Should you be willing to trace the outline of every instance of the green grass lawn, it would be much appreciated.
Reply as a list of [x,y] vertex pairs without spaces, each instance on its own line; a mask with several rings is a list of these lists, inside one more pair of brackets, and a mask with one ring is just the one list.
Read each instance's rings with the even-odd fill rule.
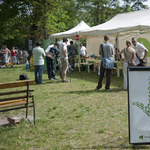
[[[44,84],[37,84],[31,87],[34,89],[36,112],[36,127],[35,127],[26,121],[21,122],[17,127],[7,126],[0,126],[0,150],[21,150],[19,149],[32,150],[36,149],[45,150],[57,150],[61,149],[65,150],[76,149],[133,149],[133,146],[129,144],[128,121],[128,102],[127,91],[123,91],[123,75],[117,78],[115,73],[112,76],[111,87],[111,91],[105,91],[105,82],[106,78],[104,78],[103,86],[101,91],[96,91],[94,90],[97,84],[99,76],[92,69],[90,74],[87,71],[81,72],[81,77],[76,68],[72,73],[71,83],[63,83],[60,81],[49,81],[46,70],[43,74],[43,82],[47,82]],[[19,80],[19,75],[25,73],[27,74],[30,79],[34,79],[34,74],[33,70],[27,69],[22,65],[19,65],[13,68],[5,68],[0,70],[0,82],[7,82]],[[0,117],[8,117],[20,115],[25,116],[25,110],[23,109],[0,113]],[[148,145],[143,146],[136,146],[137,149],[149,149]],[[29,108],[29,115],[32,115],[32,108]],[[57,71],[56,72],[56,77],[60,78]],[[70,74],[68,74],[67,79],[70,80]]]

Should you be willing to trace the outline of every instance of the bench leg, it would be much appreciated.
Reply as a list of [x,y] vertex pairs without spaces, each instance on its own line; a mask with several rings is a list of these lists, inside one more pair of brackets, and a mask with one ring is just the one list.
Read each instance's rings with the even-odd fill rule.
[[35,109],[34,98],[33,99],[33,110],[34,122],[34,126],[35,124]]
[[28,116],[28,107],[26,107],[26,119]]

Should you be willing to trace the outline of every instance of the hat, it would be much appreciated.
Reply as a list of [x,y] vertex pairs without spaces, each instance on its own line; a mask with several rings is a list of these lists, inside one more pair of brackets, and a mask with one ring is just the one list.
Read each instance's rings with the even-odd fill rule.
[[63,38],[63,42],[65,42],[69,40],[67,38]]
[[39,46],[43,44],[39,41],[37,41],[36,44],[36,46]]

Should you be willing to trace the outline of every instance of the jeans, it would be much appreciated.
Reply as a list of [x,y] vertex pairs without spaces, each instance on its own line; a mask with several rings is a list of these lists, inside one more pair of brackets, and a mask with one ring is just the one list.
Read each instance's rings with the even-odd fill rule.
[[55,78],[55,73],[54,64],[54,60],[49,60],[51,61],[47,61],[47,68],[48,78],[50,78],[48,79]]
[[6,65],[5,58],[5,54],[1,54],[2,65]]
[[38,65],[40,66],[34,66],[35,80],[36,83],[42,83],[42,79],[43,69],[43,65]]
[[15,64],[19,64],[19,58],[20,57],[16,56],[17,63]]

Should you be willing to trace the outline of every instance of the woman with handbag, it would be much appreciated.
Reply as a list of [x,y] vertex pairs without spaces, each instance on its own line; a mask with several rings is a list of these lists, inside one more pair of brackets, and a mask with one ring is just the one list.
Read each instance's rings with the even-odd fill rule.
[[[117,54],[118,58],[122,64],[123,66],[123,72],[124,80],[123,84],[124,90],[127,90],[127,67],[130,66],[136,66],[135,61],[136,58],[135,51],[132,47],[131,49],[131,43],[128,39],[126,42],[127,47],[122,50]],[[120,56],[123,52],[124,54],[124,63],[123,61],[120,57]]]

